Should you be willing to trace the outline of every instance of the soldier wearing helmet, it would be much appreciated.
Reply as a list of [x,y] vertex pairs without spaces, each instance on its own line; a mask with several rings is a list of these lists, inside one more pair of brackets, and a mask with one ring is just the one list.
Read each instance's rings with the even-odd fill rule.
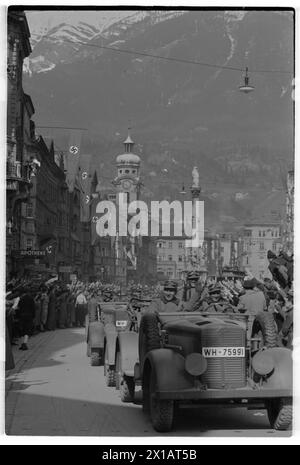
[[177,283],[173,281],[169,280],[164,283],[163,290],[159,298],[153,300],[149,306],[147,312],[161,313],[162,312],[176,312],[180,310],[179,301],[176,296],[177,292]]

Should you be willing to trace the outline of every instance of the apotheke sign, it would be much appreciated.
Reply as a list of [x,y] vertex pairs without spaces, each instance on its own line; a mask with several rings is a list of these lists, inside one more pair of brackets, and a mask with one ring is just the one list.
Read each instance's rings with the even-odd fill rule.
[[22,257],[30,257],[35,258],[42,257],[46,256],[46,251],[44,250],[16,250],[18,251],[13,251],[15,256],[16,255]]

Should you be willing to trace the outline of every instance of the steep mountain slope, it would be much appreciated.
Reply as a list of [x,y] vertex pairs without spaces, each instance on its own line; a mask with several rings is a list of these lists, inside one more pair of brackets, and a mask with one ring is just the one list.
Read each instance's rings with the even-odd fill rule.
[[[188,187],[192,166],[198,165],[212,224],[223,214],[225,222],[243,221],[250,213],[252,200],[258,201],[257,192],[263,198],[279,181],[280,157],[288,168],[292,162],[293,110],[291,75],[278,73],[255,73],[250,70],[293,70],[293,28],[292,15],[272,12],[170,11],[151,12],[147,11],[131,12],[107,24],[96,25],[96,12],[93,24],[72,23],[60,23],[49,29],[46,36],[36,42],[25,79],[26,90],[33,97],[38,123],[84,127],[88,129],[83,142],[83,149],[95,154],[95,163],[101,176],[113,177],[115,156],[122,151],[121,143],[124,138],[129,119],[134,128],[133,135],[138,144],[135,150],[141,155],[145,180],[145,194],[148,198],[177,197],[183,181]],[[241,68],[248,66],[255,93],[244,95],[237,90],[242,78],[240,72],[162,60],[144,56],[121,53],[97,47],[104,46],[144,52],[149,54]],[[54,135],[58,146],[65,148],[68,144],[68,134],[58,130]],[[248,199],[236,201],[235,194],[242,190]],[[93,46],[82,45],[83,41]]]

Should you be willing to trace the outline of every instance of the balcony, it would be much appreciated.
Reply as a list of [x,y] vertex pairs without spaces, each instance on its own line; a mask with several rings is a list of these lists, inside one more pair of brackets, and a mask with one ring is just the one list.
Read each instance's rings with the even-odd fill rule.
[[7,189],[10,190],[18,190],[18,182],[21,183],[19,182],[30,184],[30,173],[29,166],[25,166],[19,161],[7,161]]

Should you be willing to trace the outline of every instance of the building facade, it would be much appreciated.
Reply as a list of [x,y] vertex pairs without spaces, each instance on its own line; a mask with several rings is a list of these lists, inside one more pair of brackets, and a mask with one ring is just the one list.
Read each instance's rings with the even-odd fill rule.
[[30,34],[25,14],[21,11],[8,10],[7,35],[8,39],[7,62],[7,162],[6,167],[7,171],[6,184],[6,213],[7,217],[6,242],[6,266],[7,276],[18,274],[18,258],[24,244],[22,242],[22,230],[23,226],[21,218],[23,208],[22,204],[27,202],[31,186],[32,166],[31,151],[27,144],[30,134],[27,123],[34,111],[32,104],[23,91],[22,80],[23,60],[32,52],[29,40]]
[[246,224],[245,225],[243,233],[243,245],[242,264],[242,268],[251,272],[255,278],[260,279],[260,280],[266,277],[271,278],[271,275],[268,269],[269,264],[267,257],[267,251],[272,250],[276,255],[282,247],[281,228],[279,223],[263,222],[255,222]]

